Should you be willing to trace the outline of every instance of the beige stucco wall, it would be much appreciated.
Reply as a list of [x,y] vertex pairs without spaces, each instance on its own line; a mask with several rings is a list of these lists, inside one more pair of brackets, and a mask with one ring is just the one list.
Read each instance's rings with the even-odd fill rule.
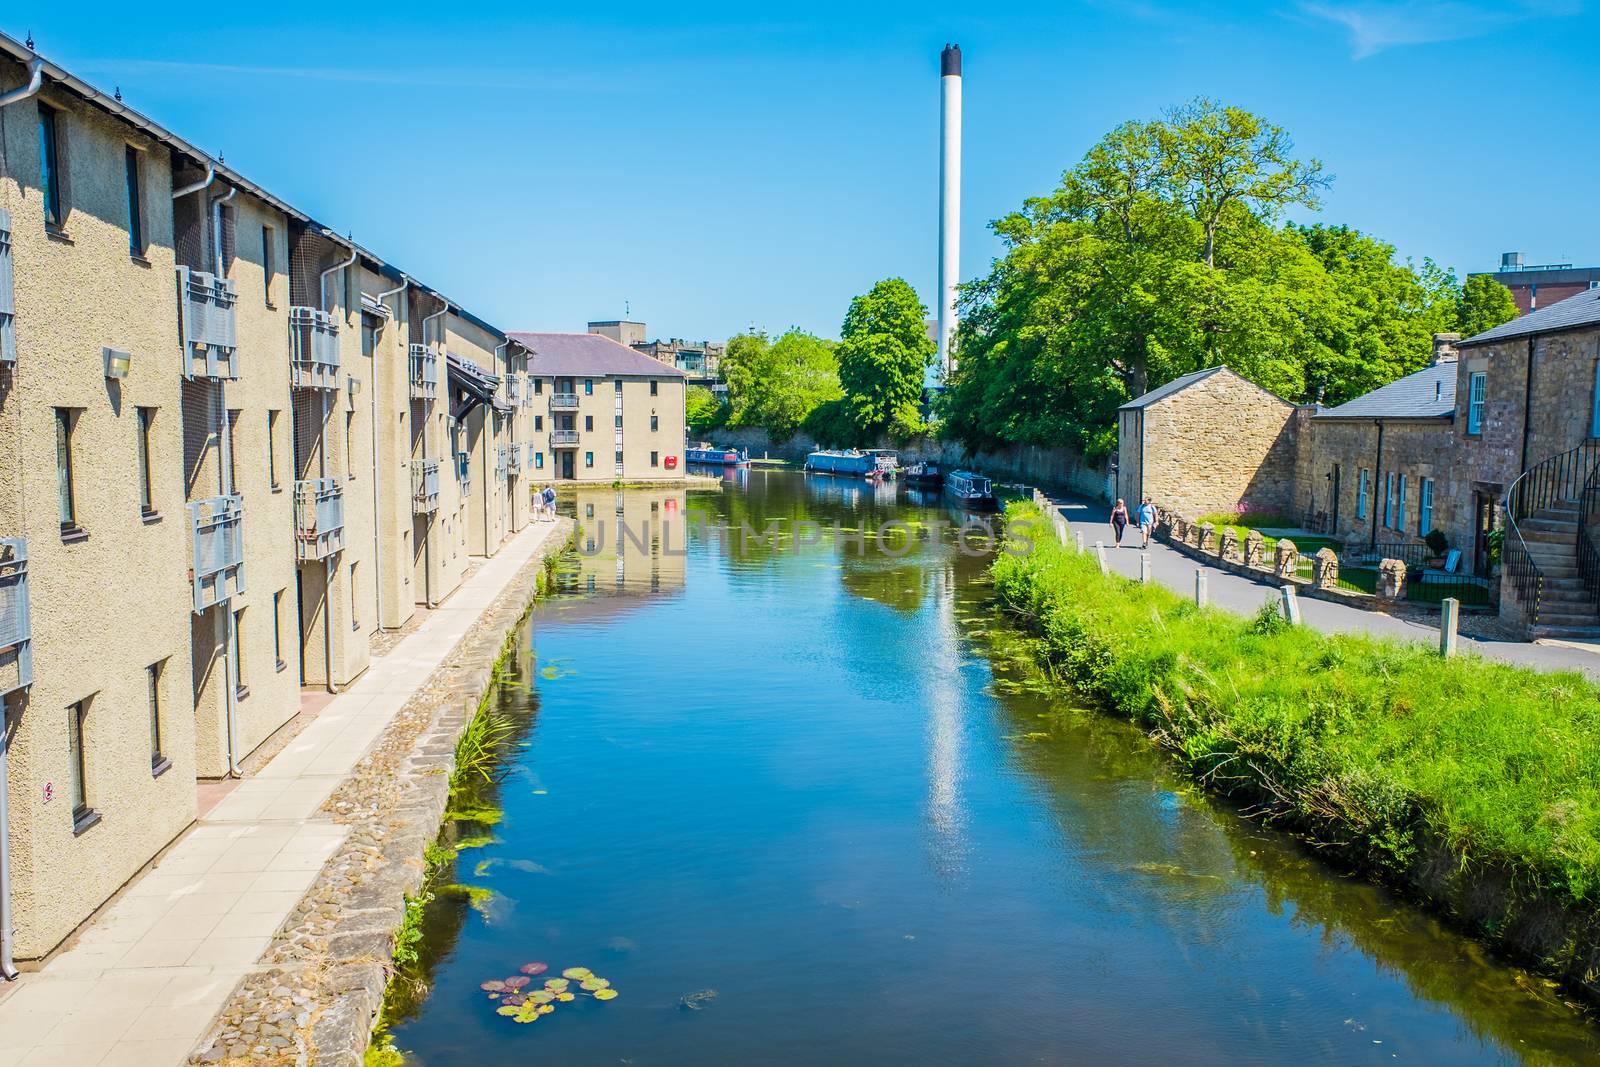
[[[194,818],[193,720],[188,701],[189,609],[173,256],[170,244],[170,173],[166,153],[135,133],[47,88],[40,98],[58,109],[66,178],[65,240],[46,236],[40,191],[37,111],[31,102],[0,110],[0,203],[12,216],[19,357],[16,370],[0,384],[0,533],[28,538],[35,682],[8,700],[11,725],[9,792],[16,954],[25,959],[45,954]],[[89,539],[65,544],[58,523],[54,415],[57,406],[77,409],[72,453],[78,521]],[[87,699],[85,739],[88,803],[102,818],[74,835],[68,752],[67,708]],[[130,257],[126,220],[124,144],[141,147],[147,263]],[[151,459],[156,520],[141,519],[137,475],[137,410],[155,408]],[[159,777],[152,773],[146,668],[160,661],[163,746],[173,762]],[[104,378],[101,350],[107,344],[133,353],[129,376],[116,384]],[[0,63],[0,88],[24,82],[20,68]]]
[[[544,452],[543,466],[532,471],[535,486],[569,481],[560,475],[560,453],[568,449],[553,446],[551,435],[567,415],[578,433],[572,481],[584,482],[645,481],[678,481],[684,478],[686,380],[679,376],[592,376],[556,379],[544,375],[533,413],[540,420],[533,432],[533,440]],[[569,380],[579,403],[577,410],[551,409],[549,397],[566,388]],[[624,454],[620,471],[616,462],[616,451]],[[667,468],[667,457],[676,457],[675,467]],[[656,384],[656,394],[651,396],[651,382]]]

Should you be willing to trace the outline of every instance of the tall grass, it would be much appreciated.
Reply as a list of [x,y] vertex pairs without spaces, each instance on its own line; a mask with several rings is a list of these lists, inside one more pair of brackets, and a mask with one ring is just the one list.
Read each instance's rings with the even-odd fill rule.
[[1030,555],[1000,555],[993,575],[1004,604],[1030,622],[1041,638],[1042,656],[1056,673],[1104,709],[1132,718],[1206,784],[1237,797],[1358,865],[1416,887],[1443,844],[1459,866],[1491,865],[1519,895],[1579,905],[1590,914],[1600,893],[1600,690],[1577,673],[1540,673],[1467,656],[1444,660],[1427,646],[1356,636],[1321,636],[1307,629],[1274,624],[1268,611],[1253,620],[1195,605],[1168,590],[1101,574],[1095,561],[1057,544],[1031,503],[1010,508],[1009,518],[1041,522]]

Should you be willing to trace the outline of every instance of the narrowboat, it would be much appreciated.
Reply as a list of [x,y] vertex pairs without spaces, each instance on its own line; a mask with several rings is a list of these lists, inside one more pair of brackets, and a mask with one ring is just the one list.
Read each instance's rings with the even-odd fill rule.
[[740,467],[749,465],[749,459],[747,450],[717,447],[707,444],[700,444],[686,449],[685,457],[686,463],[699,465]]
[[821,450],[810,453],[805,463],[804,469],[809,472],[863,476],[869,475],[877,471],[877,460],[873,454],[852,449],[850,450]]
[[937,463],[930,461],[924,461],[904,468],[903,477],[908,486],[927,488],[937,488],[943,485],[944,478],[943,469]]
[[864,449],[866,455],[873,457],[876,470],[887,477],[893,477],[899,469],[898,451],[891,449]]
[[977,511],[984,510],[996,510],[999,505],[989,478],[973,472],[958,470],[949,473],[945,480],[945,493],[957,505],[967,510]]

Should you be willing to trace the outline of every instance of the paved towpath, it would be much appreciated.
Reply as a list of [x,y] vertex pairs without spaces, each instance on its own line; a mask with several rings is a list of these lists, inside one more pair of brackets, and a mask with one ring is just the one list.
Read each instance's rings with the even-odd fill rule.
[[[1153,539],[1150,546],[1153,580],[1192,597],[1197,569],[1205,568],[1207,575],[1208,596],[1212,605],[1243,614],[1254,614],[1267,599],[1276,597],[1280,585],[1267,578],[1258,580],[1206,565]],[[1437,626],[1308,597],[1299,598],[1303,623],[1324,632],[1363,633],[1422,641],[1438,646],[1439,634]],[[1545,670],[1574,669],[1600,679],[1600,654],[1572,646],[1470,638],[1462,635],[1459,648],[1485,657]],[[1113,548],[1106,505],[1073,498],[1057,498],[1058,511],[1067,519],[1072,532],[1082,532],[1086,548],[1092,551],[1095,541],[1105,541],[1110,568],[1117,573],[1138,578],[1140,561],[1138,530],[1130,529],[1120,550]]]
[[254,966],[326,862],[348,833],[317,810],[354,767],[417,688],[422,684],[559,525],[536,522],[509,541],[413,632],[336,698],[256,775],[244,780],[189,830],[152,869],[141,876],[65,950],[38,972],[24,974],[0,1001],[0,1065],[20,1067],[173,1067],[184,1063],[241,980]]

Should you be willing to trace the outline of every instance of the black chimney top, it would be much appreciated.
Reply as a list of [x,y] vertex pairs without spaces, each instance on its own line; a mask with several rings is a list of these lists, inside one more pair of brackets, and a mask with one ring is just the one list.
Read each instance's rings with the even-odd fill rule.
[[948,76],[962,76],[962,61],[960,45],[946,45],[941,54],[941,77]]

